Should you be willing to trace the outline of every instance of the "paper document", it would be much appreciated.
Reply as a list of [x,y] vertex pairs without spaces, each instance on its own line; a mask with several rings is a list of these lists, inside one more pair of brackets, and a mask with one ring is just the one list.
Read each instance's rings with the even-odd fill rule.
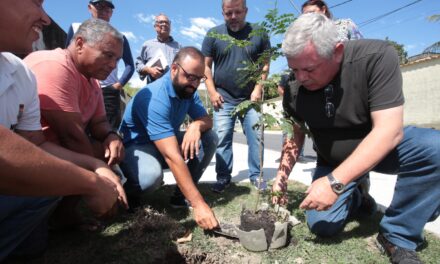
[[163,69],[165,69],[168,65],[168,63],[166,59],[164,54],[163,54],[162,50],[159,49],[156,53],[146,64],[146,66],[151,67],[159,67]]

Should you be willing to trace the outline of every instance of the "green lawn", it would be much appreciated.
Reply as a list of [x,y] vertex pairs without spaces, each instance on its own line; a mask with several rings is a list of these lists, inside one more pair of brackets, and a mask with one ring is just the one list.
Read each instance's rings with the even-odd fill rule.
[[[310,233],[304,223],[304,212],[297,207],[304,196],[305,186],[295,182],[289,182],[289,209],[302,223],[292,228],[290,245],[282,249],[258,253],[248,252],[236,241],[206,233],[196,226],[189,211],[172,209],[167,205],[173,186],[164,186],[153,194],[145,197],[145,201],[150,207],[133,214],[125,213],[106,223],[107,227],[102,232],[90,233],[85,232],[51,233],[49,248],[44,258],[27,263],[185,263],[388,263],[388,259],[379,252],[374,243],[381,215],[368,219],[350,221],[342,234],[331,239],[321,239]],[[219,221],[237,223],[242,206],[251,207],[255,200],[255,190],[246,184],[233,185],[222,195],[212,194],[207,184],[201,184],[200,190],[214,210]],[[440,263],[440,239],[427,233],[427,246],[418,253],[424,263]],[[174,241],[188,231],[192,232],[192,242],[178,244]],[[265,194],[263,200],[269,198]]]

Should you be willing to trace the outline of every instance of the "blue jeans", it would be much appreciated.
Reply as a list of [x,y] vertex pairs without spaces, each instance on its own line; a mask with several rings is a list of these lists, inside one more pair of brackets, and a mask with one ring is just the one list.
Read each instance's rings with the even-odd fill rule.
[[[125,159],[120,165],[121,168],[128,181],[123,185],[128,195],[140,196],[142,192],[151,192],[160,187],[163,177],[163,169],[169,168],[162,155],[153,143],[140,145],[136,144],[129,144],[125,149]],[[201,134],[201,146],[198,156],[188,161],[187,165],[194,183],[197,183],[210,162],[214,154],[218,140],[217,136],[211,129]],[[180,132],[176,137],[180,145],[183,139],[184,132]],[[177,187],[175,195],[183,195]]]
[[[427,222],[435,220],[440,212],[440,131],[436,130],[412,127],[405,127],[403,139],[398,146],[383,159],[373,170],[377,172],[398,175],[393,198],[380,223],[380,231],[388,241],[400,247],[413,250],[423,243],[423,228]],[[308,226],[313,233],[322,236],[333,236],[342,230],[349,216],[356,211],[360,204],[360,193],[356,187],[356,182],[348,184],[347,189],[329,210],[319,212],[312,209],[306,212]],[[328,167],[318,167],[314,173],[313,180],[327,175],[332,169]]]
[[58,203],[59,198],[42,198],[30,197],[8,196],[0,196],[0,263],[10,254],[23,255],[30,255],[40,253],[47,247],[47,220],[51,212]]
[[[259,122],[260,114],[253,109],[248,110],[244,117],[232,116],[231,113],[236,106],[236,104],[224,103],[223,108],[214,112],[214,128],[219,138],[216,154],[216,165],[217,181],[222,182],[229,182],[231,179],[231,175],[233,167],[233,152],[232,148],[234,128],[235,122],[237,118],[240,120],[245,135],[247,140],[248,148],[248,158],[249,176],[250,180],[255,180],[259,177],[260,171],[259,145],[260,141],[260,130],[253,127]],[[264,152],[264,146],[263,148],[263,154]]]

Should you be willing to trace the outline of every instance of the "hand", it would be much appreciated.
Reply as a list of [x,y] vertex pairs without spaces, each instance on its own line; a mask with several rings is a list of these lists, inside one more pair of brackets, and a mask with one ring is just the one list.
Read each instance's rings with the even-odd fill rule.
[[251,92],[250,100],[253,102],[257,102],[262,100],[262,86],[260,84],[256,84],[254,89],[252,93]]
[[311,186],[306,191],[307,196],[300,205],[300,209],[310,210],[314,209],[318,211],[328,210],[336,201],[338,197],[338,195],[334,193],[327,178],[328,177],[321,177],[313,182]]
[[124,188],[123,187],[121,183],[120,179],[109,167],[105,166],[102,166],[98,168],[94,171],[100,176],[106,178],[116,185],[118,193],[118,201],[120,205],[127,209],[129,208],[127,199]]
[[86,205],[97,217],[104,218],[110,217],[116,214],[118,208],[117,204],[119,193],[116,185],[110,180],[108,178],[97,175],[95,183],[90,194],[83,195],[83,200],[85,201]]
[[287,177],[283,177],[282,175],[278,175],[272,187],[272,202],[273,204],[286,205],[288,201],[287,192]]
[[216,92],[214,94],[210,95],[210,100],[212,105],[216,111],[221,108],[223,107],[224,100],[220,93]]
[[184,135],[181,146],[181,150],[184,158],[184,160],[193,159],[194,157],[199,155],[199,147],[200,149],[199,141],[201,137],[201,133],[199,128],[193,123],[187,128],[187,129],[186,133]]
[[218,227],[219,224],[213,212],[209,206],[204,202],[199,205],[201,206],[193,207],[194,209],[193,214],[194,212],[194,218],[196,222],[202,229],[207,230],[211,230],[217,227]]
[[160,78],[163,74],[163,68],[156,66],[152,67],[149,67],[147,71],[149,75],[155,79],[156,79]]
[[109,134],[105,140],[104,140],[103,144],[105,151],[104,157],[108,160],[107,164],[110,165],[118,164],[119,163],[123,160],[124,156],[124,147],[122,142],[118,136],[114,134]]
[[123,88],[123,86],[118,82],[115,83],[111,86],[116,90],[117,90],[121,91]]

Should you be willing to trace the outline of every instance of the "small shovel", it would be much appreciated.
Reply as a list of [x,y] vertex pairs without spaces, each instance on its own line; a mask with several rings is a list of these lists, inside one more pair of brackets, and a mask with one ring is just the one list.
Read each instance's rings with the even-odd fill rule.
[[218,228],[211,230],[216,234],[224,236],[228,238],[238,239],[237,229],[236,225],[227,223],[220,223]]

